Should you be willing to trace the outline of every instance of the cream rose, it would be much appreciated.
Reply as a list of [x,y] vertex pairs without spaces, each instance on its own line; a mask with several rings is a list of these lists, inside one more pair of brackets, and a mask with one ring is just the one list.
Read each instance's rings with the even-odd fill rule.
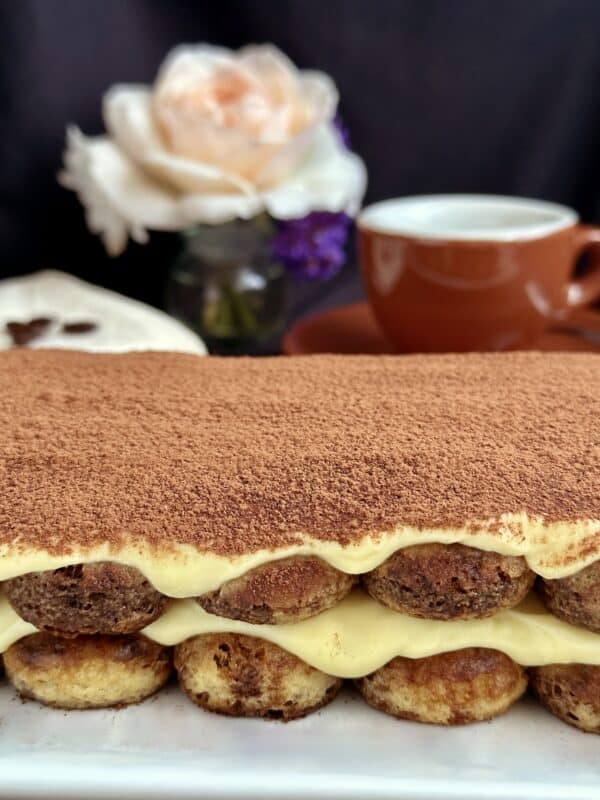
[[64,186],[77,192],[84,206],[89,229],[101,235],[108,251],[115,256],[125,248],[129,236],[140,242],[147,241],[147,229],[179,230],[197,223],[221,223],[237,217],[247,219],[265,210],[274,217],[284,219],[302,216],[313,210],[357,212],[366,186],[366,171],[360,158],[344,148],[331,124],[338,101],[336,88],[328,76],[318,72],[300,71],[274,46],[251,46],[236,52],[208,45],[176,47],[161,67],[153,87],[120,84],[110,89],[104,99],[104,118],[108,136],[88,138],[72,127],[68,131],[65,168],[59,177]]

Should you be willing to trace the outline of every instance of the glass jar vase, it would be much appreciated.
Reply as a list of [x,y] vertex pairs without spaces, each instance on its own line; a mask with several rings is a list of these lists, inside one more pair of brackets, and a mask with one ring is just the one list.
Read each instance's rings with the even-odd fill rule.
[[285,320],[285,295],[286,279],[284,267],[272,257],[270,243],[275,231],[272,221],[266,215],[248,221],[238,220],[215,226],[203,225],[189,229],[182,234],[182,247],[171,268],[168,280],[166,304],[168,312],[185,323],[202,337],[210,352],[220,354],[240,354],[260,351],[262,344],[282,330]]

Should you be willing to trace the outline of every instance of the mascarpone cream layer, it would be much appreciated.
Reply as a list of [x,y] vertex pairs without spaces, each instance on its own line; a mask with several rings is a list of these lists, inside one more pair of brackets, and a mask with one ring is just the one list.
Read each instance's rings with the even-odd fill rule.
[[[458,543],[508,556],[523,556],[534,573],[549,579],[561,578],[576,572],[600,558],[600,520],[587,520],[547,523],[543,520],[522,514],[506,514],[498,519],[471,523],[460,528],[420,528],[404,526],[344,546],[336,542],[319,540],[298,532],[298,543],[284,548],[262,550],[248,554],[228,557],[199,551],[189,546],[175,545],[168,550],[154,551],[141,540],[116,548],[109,545],[86,550],[74,546],[69,554],[55,555],[40,549],[20,548],[18,542],[0,548],[0,581],[31,572],[52,570],[73,564],[108,560],[132,566],[140,570],[155,588],[163,594],[176,598],[193,597],[218,588],[224,583],[264,563],[295,555],[318,556],[343,572],[351,574],[365,573],[375,568],[397,550],[412,545],[435,542],[445,544]],[[124,534],[123,541],[134,539]]]
[[[161,618],[143,630],[142,634],[163,645],[172,646],[193,636],[212,633],[235,633],[265,639],[294,654],[312,666],[329,674],[344,678],[356,678],[370,673],[397,656],[420,658],[469,647],[485,647],[500,650],[524,666],[558,663],[583,663],[600,665],[600,635],[561,621],[548,612],[534,594],[514,609],[507,610],[485,619],[450,621],[425,620],[398,613],[378,603],[358,588],[335,607],[312,618],[293,624],[257,625],[210,615],[191,599],[175,601]],[[37,629],[17,616],[5,597],[0,597],[0,652]]]

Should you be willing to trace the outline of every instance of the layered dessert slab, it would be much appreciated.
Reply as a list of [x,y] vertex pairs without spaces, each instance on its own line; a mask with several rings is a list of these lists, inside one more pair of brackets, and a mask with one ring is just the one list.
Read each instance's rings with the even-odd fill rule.
[[600,359],[594,354],[482,354],[431,356],[326,356],[224,359],[159,353],[109,355],[17,350],[0,354],[0,644],[7,677],[21,694],[61,708],[90,708],[139,702],[161,688],[175,670],[183,691],[200,707],[225,714],[287,720],[302,716],[333,700],[344,681],[351,681],[369,704],[396,717],[440,724],[459,724],[492,718],[510,707],[530,687],[549,710],[582,730],[600,732]]

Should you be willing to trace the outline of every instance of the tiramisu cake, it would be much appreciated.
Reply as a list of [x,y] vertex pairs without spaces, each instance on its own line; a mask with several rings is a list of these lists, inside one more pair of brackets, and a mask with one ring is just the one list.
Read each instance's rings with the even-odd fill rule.
[[174,669],[185,694],[211,712],[289,720],[331,702],[345,679],[351,679],[368,704],[400,718],[452,725],[500,715],[531,686],[543,704],[567,723],[600,733],[600,357],[592,354],[534,354],[226,359],[155,353],[112,355],[16,350],[0,354],[0,643],[7,677],[22,695],[62,708],[88,708],[139,702],[160,688]]

